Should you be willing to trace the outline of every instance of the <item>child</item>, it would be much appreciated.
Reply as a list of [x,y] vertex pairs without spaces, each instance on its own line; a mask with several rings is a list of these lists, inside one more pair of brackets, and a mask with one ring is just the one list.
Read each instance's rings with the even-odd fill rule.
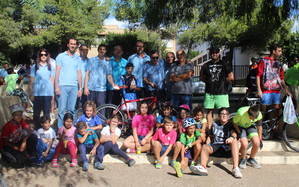
[[[255,159],[255,157],[257,153],[260,146],[260,142],[262,141],[262,115],[257,105],[253,105],[253,106],[242,107],[238,109],[236,116],[233,117],[233,123],[236,130],[239,133],[240,137],[240,141],[241,145],[240,149],[241,157],[239,166],[241,169],[245,169],[247,164],[248,165],[255,168],[261,168],[261,166]],[[248,140],[249,138],[252,142],[253,146],[251,150],[250,158],[247,161],[246,157],[246,153],[248,144]],[[256,129],[256,125],[257,123],[257,127]]]
[[155,125],[155,118],[152,114],[148,114],[149,109],[148,108],[148,104],[145,102],[141,102],[139,108],[139,114],[135,115],[133,118],[132,122],[133,136],[132,135],[125,139],[124,144],[123,143],[124,148],[128,148],[127,152],[140,154],[142,152],[146,152],[150,150],[150,144],[151,138],[153,134],[153,130]]
[[119,116],[118,117],[117,115],[112,117],[108,126],[104,127],[101,133],[100,143],[101,143],[97,151],[97,156],[96,158],[94,167],[97,169],[102,170],[104,169],[103,160],[105,154],[115,154],[121,157],[125,160],[129,167],[131,167],[136,163],[135,160],[128,157],[126,153],[119,149],[117,142],[117,141],[121,134],[121,130],[117,127],[121,122]]
[[180,134],[186,131],[184,130],[183,125],[184,121],[188,116],[189,118],[190,113],[190,109],[189,105],[183,104],[184,105],[180,105],[179,108],[179,118],[177,120],[177,127],[178,125],[177,130],[178,134]]
[[100,142],[97,135],[93,129],[88,129],[86,122],[78,122],[77,125],[78,132],[77,134],[77,138],[79,143],[78,147],[80,152],[80,157],[83,163],[83,167],[82,170],[84,171],[88,171],[88,160],[86,156],[86,153],[89,152],[91,156],[99,155],[98,154],[98,147],[100,144]]
[[63,121],[63,125],[58,131],[59,138],[59,142],[56,148],[54,156],[52,162],[52,167],[59,167],[58,160],[59,155],[62,153],[66,153],[70,154],[72,160],[70,166],[72,167],[76,167],[77,165],[77,148],[75,140],[75,135],[76,129],[73,125],[73,115],[69,113],[66,113],[64,116]]
[[102,125],[102,121],[98,115],[96,115],[96,104],[92,101],[87,101],[84,105],[83,107],[84,113],[82,116],[81,115],[77,121],[77,123],[80,122],[85,122],[87,125],[89,130],[90,129],[91,129],[97,132],[97,135],[100,135],[100,131],[103,127]]
[[176,121],[177,121],[175,116],[173,115],[172,114],[172,107],[168,104],[166,104],[162,106],[162,115],[159,115],[156,120],[157,124],[156,122],[156,128],[158,128],[162,127],[163,123],[165,117],[170,117],[173,122],[176,123]]
[[9,96],[16,88],[16,85],[19,78],[19,75],[14,72],[13,68],[8,68],[7,71],[8,75],[5,78],[5,82],[7,86],[6,88],[6,92]]
[[[137,81],[135,77],[132,73],[134,68],[134,65],[131,63],[127,63],[126,68],[125,66],[126,72],[126,74],[121,76],[121,85],[119,86],[124,86],[123,90],[122,88],[123,99],[128,100],[132,100],[137,99],[137,96],[136,91],[139,91],[140,89],[138,84],[137,86]],[[135,111],[136,111],[137,107],[137,103],[136,102],[133,102],[129,103],[125,104],[127,105],[123,105],[122,110]],[[124,102],[123,100],[122,103]]]
[[208,175],[207,167],[208,159],[209,161],[209,156],[217,151],[221,150],[226,152],[228,151],[232,154],[233,166],[232,175],[237,178],[242,178],[242,173],[241,173],[239,168],[238,167],[239,151],[237,138],[237,134],[234,130],[232,125],[229,120],[229,113],[227,109],[223,108],[219,110],[219,120],[215,122],[211,121],[212,122],[207,122],[211,124],[211,137],[208,137],[207,142],[211,142],[209,144],[205,144],[202,149],[201,154],[201,164],[197,166],[190,165],[190,169],[191,171],[196,174],[206,176]]
[[35,155],[37,138],[35,134],[34,135],[30,129],[29,125],[23,118],[24,107],[20,104],[15,104],[9,107],[9,108],[12,115],[12,119],[4,125],[1,131],[0,142],[0,148],[3,160],[7,163],[14,167],[18,168],[30,165],[32,161],[29,157]]
[[[180,134],[180,137],[178,143],[177,141],[174,150],[174,152],[172,164],[176,171],[178,177],[182,177],[181,166],[183,170],[184,169],[188,166],[188,161],[191,160],[191,167],[193,164],[193,167],[198,160],[199,155],[201,151],[201,145],[202,141],[200,137],[201,137],[201,133],[200,132],[196,127],[196,121],[192,118],[186,118],[184,121],[184,127],[186,131],[185,133]],[[181,163],[177,163],[176,160],[180,152],[181,154]]]
[[202,142],[205,142],[206,138],[206,131],[209,129],[206,118],[204,118],[204,112],[202,108],[198,106],[199,107],[194,108],[193,113],[193,117],[195,121],[195,123],[196,129],[200,131],[201,132],[201,136]]
[[177,132],[173,129],[174,127],[174,122],[169,117],[165,117],[163,123],[163,127],[158,129],[154,135],[152,139],[152,150],[153,150],[156,161],[155,162],[155,168],[160,169],[161,169],[163,161],[168,154],[169,154],[172,149],[175,142],[177,138]]
[[42,150],[42,154],[39,155],[38,160],[41,163],[48,162],[46,161],[51,161],[54,155],[56,146],[57,145],[56,138],[56,134],[52,127],[51,126],[50,122],[50,118],[46,116],[45,116],[40,119],[41,124],[42,128],[38,129],[37,131],[37,135],[38,137],[41,141],[43,149]]

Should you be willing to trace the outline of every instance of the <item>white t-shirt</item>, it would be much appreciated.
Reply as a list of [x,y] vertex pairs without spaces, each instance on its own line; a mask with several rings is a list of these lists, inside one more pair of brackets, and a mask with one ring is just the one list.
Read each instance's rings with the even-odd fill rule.
[[[108,126],[110,125],[106,126],[102,129],[101,134],[102,135],[108,136],[111,135],[110,130],[110,126]],[[115,134],[116,136],[120,136],[121,135],[121,131],[117,126],[115,129]]]
[[[41,140],[45,139],[52,140],[52,139],[56,139],[56,134],[54,130],[50,127],[48,130],[44,130],[43,128],[38,129],[37,134],[38,138],[43,139]],[[55,143],[54,141],[53,146]]]

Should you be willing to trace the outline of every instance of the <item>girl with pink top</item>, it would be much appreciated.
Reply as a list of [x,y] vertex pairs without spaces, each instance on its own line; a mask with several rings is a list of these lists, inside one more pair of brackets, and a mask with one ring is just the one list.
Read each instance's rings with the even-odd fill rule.
[[59,128],[58,132],[59,138],[59,142],[56,148],[54,156],[52,162],[52,167],[59,167],[58,160],[58,158],[61,153],[64,154],[70,154],[72,160],[70,166],[73,167],[77,166],[77,148],[75,140],[75,135],[76,129],[73,125],[73,115],[69,113],[66,113],[63,118],[64,126],[60,128]]
[[163,127],[158,129],[152,138],[152,150],[153,150],[156,161],[155,162],[155,166],[158,170],[159,169],[162,167],[162,163],[165,158],[171,151],[172,150],[177,138],[177,133],[175,129],[174,131],[174,123],[175,123],[171,118],[167,117],[164,118]]
[[150,144],[151,138],[153,134],[153,130],[155,125],[155,118],[152,114],[148,114],[149,108],[148,110],[148,105],[146,102],[142,102],[139,107],[138,110],[138,114],[133,117],[132,123],[133,135],[129,136],[124,142],[123,147],[127,148],[127,152],[131,153],[135,153],[135,152],[139,154],[142,152],[146,152],[150,150]]

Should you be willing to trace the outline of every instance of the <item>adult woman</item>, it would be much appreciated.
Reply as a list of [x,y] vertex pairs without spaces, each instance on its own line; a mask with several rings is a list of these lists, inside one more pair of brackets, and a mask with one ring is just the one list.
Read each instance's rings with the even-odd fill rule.
[[30,72],[31,79],[30,84],[30,88],[32,88],[32,94],[34,97],[33,116],[35,124],[36,129],[40,128],[40,115],[41,111],[43,111],[43,115],[49,117],[50,117],[51,103],[54,93],[54,81],[55,71],[54,67],[51,67],[50,61],[50,57],[48,51],[45,49],[41,49],[38,53],[36,63],[31,68],[31,74]]

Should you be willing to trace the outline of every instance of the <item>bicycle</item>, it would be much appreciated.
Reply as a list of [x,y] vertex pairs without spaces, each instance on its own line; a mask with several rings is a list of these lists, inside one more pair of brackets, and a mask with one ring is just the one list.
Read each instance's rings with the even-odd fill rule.
[[[281,113],[278,117],[270,119],[264,120],[262,122],[262,129],[263,127],[262,134],[263,140],[267,140],[272,139],[276,134],[281,135],[281,139],[279,136],[278,138],[282,140],[286,146],[293,150],[297,152],[299,152],[299,137],[294,136],[295,132],[299,133],[299,125],[293,124],[287,124],[283,122],[283,113]],[[263,116],[266,116],[271,113],[277,110],[278,109],[270,109],[263,113]],[[230,117],[231,119],[235,114],[236,113],[232,113]],[[251,144],[249,144],[249,149],[251,146]],[[262,148],[262,143],[261,145],[261,150]],[[281,129],[281,132],[278,131]],[[281,104],[284,105],[284,104],[285,103]],[[297,116],[298,118],[298,113]]]
[[[119,115],[121,119],[122,123],[120,124],[121,134],[122,137],[126,137],[130,133],[129,131],[131,122],[134,115],[135,111],[129,111],[127,106],[131,103],[146,101],[150,101],[149,106],[157,105],[158,104],[157,99],[158,98],[153,96],[151,97],[147,97],[138,99],[130,100],[125,100],[124,98],[122,103],[118,105],[110,104],[104,104],[97,108],[97,115],[103,120],[107,122],[111,117],[115,115]],[[157,116],[159,112],[158,106],[153,109],[153,113],[156,117]],[[121,109],[125,108],[128,110],[123,110]]]

